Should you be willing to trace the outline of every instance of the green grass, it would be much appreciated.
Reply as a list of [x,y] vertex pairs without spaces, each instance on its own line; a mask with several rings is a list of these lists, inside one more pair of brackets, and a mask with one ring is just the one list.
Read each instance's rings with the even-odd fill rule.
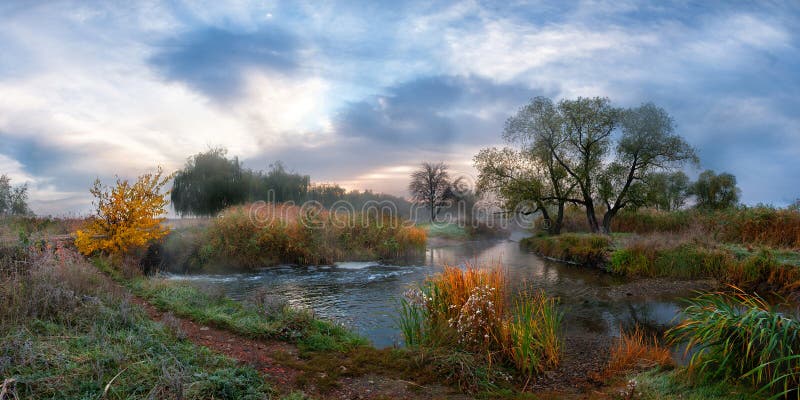
[[466,239],[470,236],[465,228],[454,223],[423,223],[416,226],[427,231],[428,237],[434,237],[450,239]]
[[797,315],[787,314],[768,304],[761,298],[740,293],[732,294],[712,293],[702,295],[690,301],[688,306],[683,312],[685,319],[668,333],[674,343],[684,343],[697,350],[690,360],[690,368],[699,375],[713,379],[745,382],[761,389],[765,392],[800,398],[800,365],[797,358],[800,353],[800,319]]
[[232,300],[222,296],[214,296],[186,283],[174,282],[156,278],[141,278],[130,282],[129,286],[134,293],[141,296],[160,309],[169,311],[199,323],[208,324],[253,338],[282,340],[298,344],[300,351],[342,351],[367,344],[366,339],[356,335],[343,326],[332,322],[317,319],[308,311],[284,307],[268,313],[255,306]]
[[[763,248],[759,248],[758,251],[767,251],[780,263],[792,265],[800,267],[800,251]],[[743,245],[739,244],[730,244],[730,243],[723,246],[730,251],[740,259],[745,258],[753,254],[754,250]]]
[[683,370],[673,370],[665,371],[654,369],[630,377],[631,382],[635,382],[636,399],[647,400],[756,400],[764,398],[756,395],[754,390],[745,388],[721,381],[713,382],[694,382],[687,376]]

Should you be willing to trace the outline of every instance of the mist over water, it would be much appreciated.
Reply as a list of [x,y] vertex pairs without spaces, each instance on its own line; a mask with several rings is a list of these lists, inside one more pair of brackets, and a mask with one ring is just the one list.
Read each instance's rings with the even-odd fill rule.
[[341,322],[367,337],[377,348],[402,344],[402,337],[396,325],[397,308],[404,292],[423,281],[426,277],[440,271],[443,265],[501,265],[507,269],[509,279],[515,290],[544,290],[550,295],[560,297],[562,306],[566,312],[564,326],[569,332],[618,337],[620,328],[636,323],[647,328],[662,330],[672,325],[680,310],[679,298],[692,293],[672,293],[667,296],[643,296],[620,292],[620,288],[627,280],[598,270],[553,262],[520,250],[514,234],[509,240],[488,240],[430,245],[423,260],[404,265],[376,262],[343,262],[328,266],[285,266],[265,268],[257,271],[241,273],[186,275],[170,274],[169,279],[190,281],[219,288],[232,299],[243,300],[258,289],[264,288],[273,294],[285,297],[291,305],[311,309],[319,316]]

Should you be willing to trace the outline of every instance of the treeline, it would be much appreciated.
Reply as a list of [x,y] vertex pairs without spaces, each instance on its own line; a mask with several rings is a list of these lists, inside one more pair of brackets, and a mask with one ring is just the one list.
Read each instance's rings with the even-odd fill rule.
[[365,205],[390,202],[396,207],[398,216],[409,216],[411,204],[403,198],[370,191],[347,190],[336,184],[318,184],[312,183],[310,176],[287,170],[281,161],[271,164],[266,171],[244,168],[236,155],[228,159],[226,150],[222,148],[215,148],[190,157],[183,168],[175,174],[171,195],[173,207],[179,215],[212,216],[231,206],[262,200],[276,203],[293,202],[298,205],[308,201],[317,201],[327,208],[334,207],[348,207],[360,212]]

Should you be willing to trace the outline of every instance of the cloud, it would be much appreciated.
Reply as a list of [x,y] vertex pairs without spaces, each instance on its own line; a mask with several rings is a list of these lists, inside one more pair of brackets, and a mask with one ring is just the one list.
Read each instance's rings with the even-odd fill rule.
[[252,167],[261,168],[278,159],[316,179],[404,194],[408,169],[425,160],[447,162],[468,173],[472,156],[482,147],[499,144],[503,121],[533,96],[568,97],[602,95],[625,107],[650,100],[670,111],[686,140],[698,147],[704,166],[737,174],[745,202],[785,202],[797,196],[800,141],[796,111],[800,106],[800,53],[798,48],[800,8],[790,2],[773,4],[582,1],[577,3],[515,2],[491,5],[476,1],[431,4],[417,1],[361,4],[345,3],[240,1],[235,3],[143,2],[86,4],[66,0],[44,3],[6,2],[0,5],[0,39],[4,52],[0,65],[0,168],[31,182],[36,212],[85,211],[91,201],[86,189],[96,175],[108,181],[116,174],[132,177],[159,164],[178,169],[188,156],[212,146],[224,146]]
[[262,69],[266,71],[288,73],[299,67],[299,41],[292,35],[272,25],[250,32],[240,32],[211,27],[196,29],[166,40],[158,46],[156,51],[149,60],[154,67],[169,80],[184,82],[193,88],[211,96],[227,98],[239,93],[243,84],[243,72],[248,69]]
[[405,82],[383,89],[381,94],[345,106],[336,120],[335,129],[340,136],[367,138],[374,141],[404,145],[411,148],[437,146],[447,146],[457,143],[489,142],[500,136],[503,121],[509,116],[508,111],[516,108],[530,98],[544,93],[538,90],[532,90],[522,85],[495,83],[488,79],[475,76],[428,76]]

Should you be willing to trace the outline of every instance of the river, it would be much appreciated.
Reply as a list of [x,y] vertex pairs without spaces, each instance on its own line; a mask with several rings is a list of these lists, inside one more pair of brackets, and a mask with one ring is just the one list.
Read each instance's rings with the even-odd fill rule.
[[630,326],[634,323],[655,330],[662,330],[672,325],[680,309],[680,298],[692,294],[687,290],[672,290],[651,293],[627,289],[632,285],[628,280],[599,270],[550,261],[520,250],[518,243],[513,237],[507,240],[475,241],[431,245],[426,251],[424,259],[407,265],[377,262],[342,262],[332,266],[298,267],[294,266],[272,267],[244,273],[179,275],[169,273],[168,279],[192,281],[222,289],[227,296],[239,300],[245,299],[255,290],[265,288],[276,295],[285,296],[291,305],[311,309],[319,316],[343,323],[369,339],[377,348],[403,344],[396,324],[397,307],[404,291],[440,270],[443,265],[502,265],[506,270],[515,290],[544,290],[550,295],[559,297],[565,315],[564,326],[567,331],[614,337],[619,335],[620,328]]

